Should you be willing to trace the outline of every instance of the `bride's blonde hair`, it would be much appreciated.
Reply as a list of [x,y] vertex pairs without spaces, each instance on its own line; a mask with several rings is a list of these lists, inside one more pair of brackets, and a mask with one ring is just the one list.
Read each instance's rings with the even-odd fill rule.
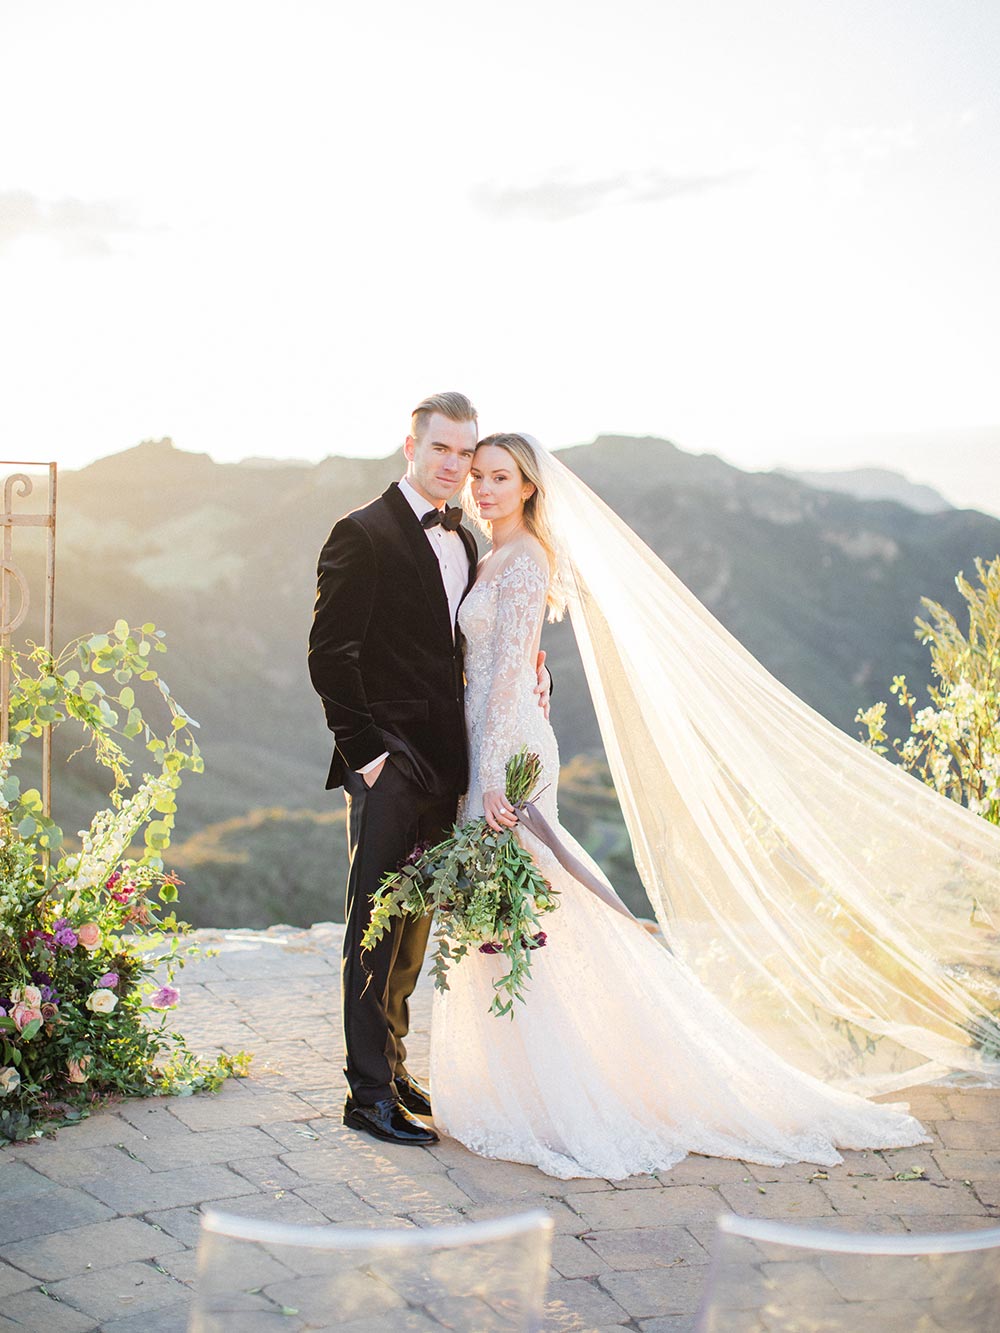
[[[477,447],[492,446],[501,448],[511,456],[523,479],[534,487],[533,494],[524,501],[523,516],[525,527],[544,549],[548,562],[550,578],[547,600],[550,621],[560,620],[565,609],[566,601],[558,575],[556,548],[547,513],[544,488],[535,448],[529,439],[519,433],[499,432],[485,437],[478,442]],[[471,476],[466,483],[462,499],[464,509],[471,519],[487,536],[491,535],[491,524],[482,518],[472,497]]]

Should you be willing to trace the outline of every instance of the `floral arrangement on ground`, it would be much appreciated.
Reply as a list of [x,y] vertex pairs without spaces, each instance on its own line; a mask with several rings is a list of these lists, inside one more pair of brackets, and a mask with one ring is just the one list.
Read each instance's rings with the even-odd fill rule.
[[[120,619],[112,632],[77,638],[55,658],[42,648],[3,651],[11,682],[8,740],[0,746],[0,1143],[25,1139],[81,1118],[93,1107],[126,1095],[181,1094],[218,1087],[228,1076],[247,1071],[245,1052],[200,1060],[168,1022],[181,994],[173,984],[178,969],[200,950],[184,938],[188,928],[175,915],[180,881],[165,869],[162,854],[169,845],[181,776],[204,769],[192,729],[198,725],[182,710],[152,664],[152,654],[165,652],[164,635],[151,623],[136,629]],[[22,790],[18,768],[24,748],[63,723],[76,723],[96,761],[111,773],[110,807],[96,814],[77,851],[69,852],[37,789]],[[158,695],[171,723],[164,738],[154,733],[136,701],[136,688]],[[132,751],[139,745],[156,770],[131,785]],[[132,850],[141,833],[141,851]]]

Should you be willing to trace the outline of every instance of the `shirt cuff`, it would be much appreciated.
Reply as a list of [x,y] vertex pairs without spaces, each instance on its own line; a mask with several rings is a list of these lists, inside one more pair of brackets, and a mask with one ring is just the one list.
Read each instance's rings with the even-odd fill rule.
[[364,775],[371,771],[388,758],[388,752],[384,752],[373,760],[368,763],[363,767],[355,770],[359,775]]

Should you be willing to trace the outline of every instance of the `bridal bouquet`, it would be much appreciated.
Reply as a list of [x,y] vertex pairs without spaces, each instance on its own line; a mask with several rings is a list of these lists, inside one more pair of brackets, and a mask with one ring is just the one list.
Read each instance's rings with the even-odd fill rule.
[[[518,842],[512,829],[493,832],[482,816],[455,827],[451,835],[431,848],[417,846],[398,870],[385,875],[373,899],[373,913],[361,944],[367,950],[387,932],[391,919],[407,913],[418,915],[437,912],[432,972],[437,989],[448,990],[447,971],[473,948],[484,954],[504,955],[508,971],[493,983],[496,992],[489,1011],[498,1016],[512,1014],[514,1000],[523,1000],[523,989],[530,976],[531,953],[546,943],[545,933],[539,930],[539,917],[557,907],[556,892]],[[540,775],[540,758],[523,747],[506,765],[506,798],[516,811],[532,800]]]

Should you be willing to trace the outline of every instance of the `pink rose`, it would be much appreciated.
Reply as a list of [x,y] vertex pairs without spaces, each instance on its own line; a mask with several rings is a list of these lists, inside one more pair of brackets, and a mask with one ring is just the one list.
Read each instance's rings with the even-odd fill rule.
[[76,931],[79,944],[89,952],[93,952],[101,945],[101,931],[96,922],[86,922],[79,926]]
[[165,1009],[173,1007],[179,1001],[179,992],[174,988],[168,985],[164,985],[149,997],[149,1005],[156,1009]]
[[46,1002],[41,1005],[40,1010],[41,1016],[47,1024],[53,1021],[58,1015],[58,1008],[56,1004],[52,1002]]
[[19,1032],[23,1031],[30,1023],[37,1019],[41,1022],[42,1016],[40,1009],[28,1005],[22,1001],[14,1005],[11,1016]]
[[70,1058],[67,1062],[68,1079],[72,1083],[82,1084],[87,1081],[88,1076],[87,1071],[92,1061],[92,1057],[88,1054],[77,1058]]
[[119,975],[114,972],[109,972],[102,975],[96,982],[96,986],[100,988],[108,988],[113,989],[117,987],[119,980]]

